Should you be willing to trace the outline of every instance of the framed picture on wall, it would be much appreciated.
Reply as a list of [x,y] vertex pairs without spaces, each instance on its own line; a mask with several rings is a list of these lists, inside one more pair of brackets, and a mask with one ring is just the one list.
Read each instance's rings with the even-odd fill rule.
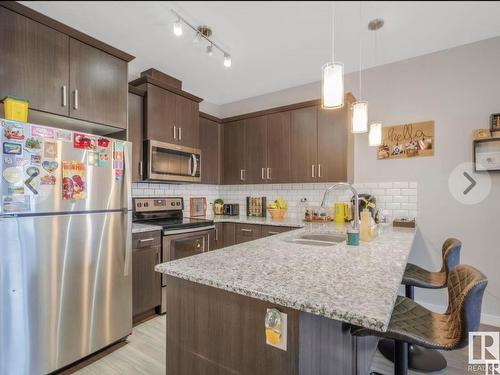
[[[498,136],[500,133],[500,113],[495,113],[497,114],[492,114],[490,117],[490,130],[494,136]],[[492,132],[497,132],[496,134]]]
[[400,159],[404,158],[434,156],[435,141],[434,136],[434,121],[425,121],[427,122],[411,123],[401,125],[382,127],[382,144],[378,147],[377,154],[377,159]]

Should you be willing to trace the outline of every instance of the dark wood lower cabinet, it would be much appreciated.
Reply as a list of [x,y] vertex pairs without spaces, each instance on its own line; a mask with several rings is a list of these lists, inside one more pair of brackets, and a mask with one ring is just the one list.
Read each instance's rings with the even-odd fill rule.
[[220,222],[215,224],[216,233],[215,242],[215,249],[219,249],[225,247],[258,239],[264,237],[266,237],[296,229],[296,228],[285,226],[268,225],[252,224],[248,224],[225,222]]
[[251,224],[246,224],[236,223],[236,244],[238,244],[254,240],[261,238],[261,225]]
[[133,234],[132,267],[133,276],[132,281],[133,317],[134,321],[140,320],[149,313],[154,314],[155,308],[161,304],[161,274],[154,270],[155,265],[159,264],[161,259],[161,237],[159,232],[146,232],[146,233]]
[[[366,375],[378,341],[371,337],[352,337],[347,324],[245,296],[169,276],[167,280],[167,303],[170,307],[167,315],[166,342],[166,375],[190,375],[194,374],[215,375],[309,375],[318,374],[341,375]],[[287,314],[287,351],[268,346],[265,339],[265,315],[268,308],[276,308],[281,312]]]
[[263,225],[261,227],[261,237],[266,237],[285,232],[295,229],[290,227],[284,226]]

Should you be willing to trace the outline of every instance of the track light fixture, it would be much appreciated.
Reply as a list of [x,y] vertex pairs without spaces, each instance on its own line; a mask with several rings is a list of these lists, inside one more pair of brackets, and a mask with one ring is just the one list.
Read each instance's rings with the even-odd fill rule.
[[195,32],[194,42],[199,42],[203,40],[207,41],[208,43],[206,50],[208,56],[212,56],[214,52],[214,48],[218,50],[223,54],[224,58],[223,66],[230,68],[232,64],[232,62],[230,54],[211,39],[212,31],[208,26],[204,25],[197,27],[194,26],[190,23],[177,12],[173,9],[170,11],[177,17],[177,21],[174,23],[173,34],[180,37],[183,33],[182,26],[184,25],[191,29]]

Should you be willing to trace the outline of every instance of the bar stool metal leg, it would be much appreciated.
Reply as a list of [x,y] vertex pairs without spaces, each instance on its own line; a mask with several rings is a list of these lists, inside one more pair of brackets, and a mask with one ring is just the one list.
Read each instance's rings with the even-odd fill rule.
[[394,375],[408,375],[408,343],[399,340],[395,342],[395,358]]

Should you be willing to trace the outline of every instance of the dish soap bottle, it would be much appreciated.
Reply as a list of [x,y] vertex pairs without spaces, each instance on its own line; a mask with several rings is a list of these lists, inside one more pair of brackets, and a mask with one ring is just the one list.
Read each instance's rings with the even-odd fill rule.
[[371,241],[372,237],[371,232],[371,212],[367,209],[366,208],[361,212],[360,231],[360,240],[363,241],[368,242],[366,241]]

